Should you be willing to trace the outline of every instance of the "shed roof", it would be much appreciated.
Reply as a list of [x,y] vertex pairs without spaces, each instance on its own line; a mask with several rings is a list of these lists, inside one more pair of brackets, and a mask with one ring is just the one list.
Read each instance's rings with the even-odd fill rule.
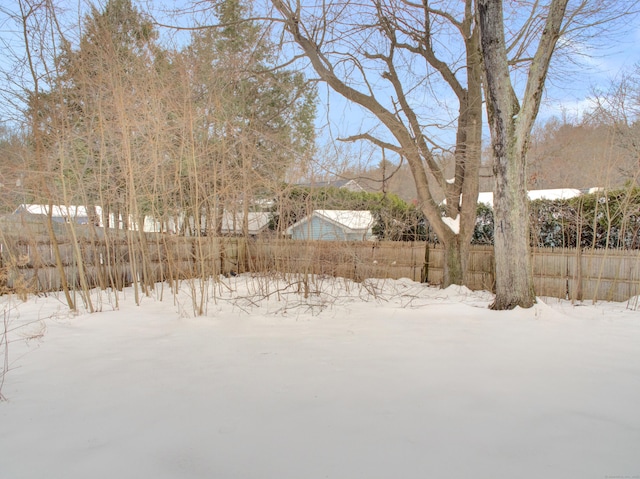
[[364,230],[369,228],[374,224],[374,219],[370,211],[352,210],[313,210],[318,215],[324,217],[334,222],[353,230]]

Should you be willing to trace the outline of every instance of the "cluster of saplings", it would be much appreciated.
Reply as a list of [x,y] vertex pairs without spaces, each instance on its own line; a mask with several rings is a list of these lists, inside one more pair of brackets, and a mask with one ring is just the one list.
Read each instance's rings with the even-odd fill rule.
[[[621,189],[584,194],[574,198],[558,200],[534,200],[529,204],[531,245],[539,247],[563,247],[640,249],[640,187],[627,187]],[[344,189],[332,188],[315,189],[305,188],[294,188],[283,197],[274,213],[272,228],[282,230],[299,220],[316,209],[370,210],[375,218],[373,232],[378,239],[388,241],[438,241],[425,218],[417,206],[406,202],[393,194],[387,193],[353,192]],[[489,206],[480,202],[477,208],[477,218],[472,243],[482,245],[493,245],[493,209]]]

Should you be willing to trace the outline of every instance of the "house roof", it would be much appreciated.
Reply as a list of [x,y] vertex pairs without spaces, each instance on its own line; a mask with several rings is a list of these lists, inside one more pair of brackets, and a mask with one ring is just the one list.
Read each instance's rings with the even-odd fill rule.
[[374,222],[374,218],[370,211],[350,210],[314,210],[312,214],[295,223],[286,230],[289,235],[295,227],[308,221],[314,216],[324,219],[343,228],[347,228],[354,231],[365,231],[372,227]]
[[341,188],[345,188],[353,190],[364,191],[364,188],[359,184],[357,180],[353,179],[334,179],[336,180],[322,181],[316,181],[308,183],[301,183],[297,185],[300,186],[314,188],[325,188],[330,187]]
[[[52,217],[70,217],[74,218],[79,217],[89,217],[86,206],[66,205],[52,205]],[[25,212],[36,215],[48,215],[49,211],[49,205],[31,204],[23,204],[19,206],[15,213]],[[101,208],[96,206],[97,214],[101,214]]]
[[[221,232],[226,234],[230,233],[239,234],[243,234],[243,213],[237,213],[225,212],[222,218]],[[267,212],[248,212],[248,234],[253,235],[258,234],[264,230],[269,224],[271,214]]]

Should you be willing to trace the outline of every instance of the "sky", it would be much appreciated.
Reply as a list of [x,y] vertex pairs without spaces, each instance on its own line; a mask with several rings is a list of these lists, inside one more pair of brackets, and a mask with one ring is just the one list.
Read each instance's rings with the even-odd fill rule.
[[[640,61],[640,29],[636,21],[630,21],[611,32],[594,39],[590,39],[587,43],[570,45],[573,51],[570,62],[566,57],[557,58],[552,64],[538,117],[540,123],[555,117],[573,122],[579,122],[585,113],[593,107],[592,95],[596,92],[606,92],[610,86],[623,72],[627,72]],[[371,116],[326,87],[321,87],[321,113],[318,123],[324,127],[329,121],[330,131],[325,130],[323,138],[345,137],[360,131],[372,130],[378,123]],[[453,121],[458,100],[447,90],[438,91],[439,100],[446,105],[451,105],[453,112],[445,118]],[[439,143],[446,145],[453,145],[455,137],[454,129],[445,130],[437,129],[434,133]],[[362,154],[370,166],[375,166],[381,160],[378,153],[372,155],[365,147],[364,153],[355,148],[354,154]],[[485,115],[484,144],[489,146],[490,138]],[[520,84],[515,83],[516,89],[523,88],[524,82],[520,80]],[[329,111],[325,110],[328,103]],[[425,101],[431,101],[428,96]]]
[[9,334],[8,369],[1,391],[7,401],[0,401],[0,477],[10,479],[102,479],[138,477],[160,479],[322,479],[423,479],[427,477],[494,479],[637,478],[640,441],[640,314],[637,296],[624,303],[575,303],[546,297],[529,310],[490,311],[491,293],[453,286],[443,290],[407,280],[368,280],[361,284],[342,279],[309,277],[312,295],[302,297],[295,275],[283,278],[243,275],[202,285],[207,296],[205,316],[193,316],[193,297],[200,285],[184,280],[175,296],[162,283],[136,307],[131,287],[120,292],[117,307],[112,292],[95,290],[90,293],[99,313],[69,312],[59,292],[21,300],[14,295],[0,295],[0,310]]
[[543,119],[548,116],[562,116],[563,112],[567,113],[568,119],[580,119],[583,113],[593,107],[593,102],[588,99],[596,92],[607,92],[612,84],[622,73],[630,71],[636,65],[640,65],[640,27],[630,29],[611,46],[607,48],[587,50],[579,59],[581,63],[578,69],[574,70],[568,78],[551,78],[546,87],[545,98],[539,117]]
[[[544,121],[554,116],[565,117],[570,120],[579,120],[584,112],[591,104],[588,98],[593,91],[606,91],[611,81],[625,69],[630,68],[640,60],[640,28],[636,26],[637,22],[628,22],[627,28],[618,29],[613,36],[613,40],[596,39],[590,46],[575,47],[580,63],[577,65],[555,64],[556,70],[551,72],[539,116],[540,121]],[[322,87],[320,90],[318,124],[321,144],[331,143],[336,137],[342,137],[374,127],[375,123],[356,106],[352,105],[336,94]],[[0,9],[0,36],[5,52],[0,63],[5,82],[5,88],[11,84],[17,71],[8,61],[7,47],[18,50],[16,36],[19,27],[7,19],[7,12],[17,10],[17,0],[11,0]],[[139,3],[143,8],[152,10],[162,22],[163,9],[179,8],[190,3],[183,0],[146,0]],[[11,115],[12,103],[6,99],[2,103],[4,110],[0,108],[0,120]],[[363,156],[367,161],[367,147],[362,151],[357,147],[350,153],[356,156]],[[451,133],[441,133],[442,143],[451,143],[453,138]],[[77,23],[77,17],[73,17],[74,6],[66,5],[69,16]],[[592,46],[599,42],[607,48],[596,48]],[[185,24],[186,20],[183,16],[178,23]],[[370,161],[379,161],[379,154]],[[484,133],[488,143],[488,132]],[[171,20],[165,23],[176,23]],[[328,122],[330,129],[326,128]]]

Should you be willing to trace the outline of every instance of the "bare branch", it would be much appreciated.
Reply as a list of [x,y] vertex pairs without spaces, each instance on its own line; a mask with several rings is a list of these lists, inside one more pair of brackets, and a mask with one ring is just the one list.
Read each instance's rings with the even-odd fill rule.
[[364,140],[368,141],[383,149],[386,149],[394,152],[402,156],[402,148],[398,146],[384,141],[368,133],[361,133],[363,134],[354,135],[347,137],[338,139],[340,141],[349,142],[353,142],[357,141]]

